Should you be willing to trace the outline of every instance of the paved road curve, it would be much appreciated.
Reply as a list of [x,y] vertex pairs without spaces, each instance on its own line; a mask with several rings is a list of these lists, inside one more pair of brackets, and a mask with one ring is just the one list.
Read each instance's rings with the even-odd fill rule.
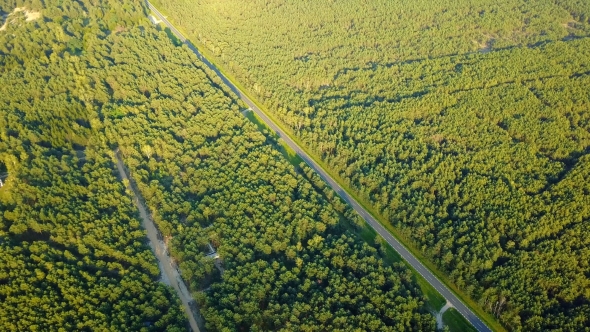
[[425,267],[368,212],[335,181],[301,148],[278,126],[269,118],[244,94],[231,82],[191,44],[153,5],[146,1],[150,9],[169,27],[171,31],[193,51],[197,56],[201,60],[222,79],[223,82],[240,98],[271,128],[313,169],[331,186],[333,190],[355,209],[357,213],[399,253],[402,258],[424,277],[441,295],[479,331],[483,332],[492,331],[478,317]]

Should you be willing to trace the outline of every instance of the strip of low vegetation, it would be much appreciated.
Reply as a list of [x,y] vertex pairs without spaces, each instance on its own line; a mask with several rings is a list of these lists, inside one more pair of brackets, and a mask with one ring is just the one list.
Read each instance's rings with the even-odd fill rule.
[[[251,89],[251,94],[264,103],[264,109],[304,146],[375,215],[430,268],[484,318],[493,329],[500,329],[493,316],[509,329],[542,330],[549,328],[581,329],[588,324],[589,300],[585,290],[589,284],[586,247],[590,204],[587,185],[590,138],[588,105],[589,7],[576,1],[533,1],[523,5],[514,0],[498,5],[489,1],[447,3],[388,1],[372,2],[369,6],[357,0],[333,2],[292,2],[280,5],[271,1],[245,6],[239,1],[186,3],[159,1],[171,19],[182,24],[186,33],[198,44],[239,81]],[[281,21],[274,30],[267,27]]]

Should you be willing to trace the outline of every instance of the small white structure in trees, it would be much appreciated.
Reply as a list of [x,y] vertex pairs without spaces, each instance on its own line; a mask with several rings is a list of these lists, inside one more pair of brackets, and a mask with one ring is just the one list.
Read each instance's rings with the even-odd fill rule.
[[157,18],[153,15],[149,15],[149,19],[151,20],[154,25],[157,25],[162,22],[162,21]]
[[209,243],[208,246],[210,250],[210,252],[205,256],[208,258],[216,259],[220,257],[218,253],[216,251],[214,247]]

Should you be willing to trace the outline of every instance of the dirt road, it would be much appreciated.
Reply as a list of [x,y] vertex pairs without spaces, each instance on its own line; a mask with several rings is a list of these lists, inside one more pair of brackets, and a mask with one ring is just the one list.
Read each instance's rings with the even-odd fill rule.
[[176,268],[172,267],[172,261],[168,253],[165,243],[158,238],[158,232],[154,223],[147,209],[139,192],[129,179],[127,175],[126,170],[121,158],[118,150],[114,153],[117,160],[117,168],[122,180],[128,180],[127,187],[133,195],[133,199],[139,211],[143,226],[146,230],[149,244],[157,259],[162,276],[161,282],[162,282],[174,288],[182,302],[183,306],[188,318],[191,329],[195,332],[204,332],[202,318],[191,310],[191,303],[195,302],[180,276]]

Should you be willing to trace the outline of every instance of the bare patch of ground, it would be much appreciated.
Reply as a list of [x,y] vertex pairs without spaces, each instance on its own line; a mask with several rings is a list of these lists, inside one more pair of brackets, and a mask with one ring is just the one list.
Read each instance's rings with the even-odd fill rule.
[[572,18],[566,22],[561,24],[564,28],[569,29],[576,29],[576,25],[578,22]]
[[487,53],[491,51],[492,49],[492,45],[495,39],[492,35],[484,34],[482,40],[478,41],[479,40],[472,40],[472,42],[478,46],[480,52],[483,53]]
[[576,38],[576,33],[579,29],[579,26],[576,26],[580,23],[572,18],[570,20],[566,22],[561,24],[562,27],[570,34],[562,39],[564,41],[568,41]]
[[26,20],[27,22],[39,19],[41,17],[41,13],[40,12],[26,11],[25,10]]
[[11,14],[6,15],[2,16],[2,20],[4,23],[0,27],[0,31],[1,31],[5,30],[7,26],[9,21],[8,22],[8,18],[9,18]]
[[126,30],[125,27],[119,25],[112,31],[116,34],[117,34]]
[[15,18],[11,19],[11,16],[15,15],[15,14],[20,12],[24,12],[25,18],[26,16],[25,21],[29,22],[32,21],[39,19],[41,17],[41,13],[35,11],[29,10],[25,7],[16,7],[13,11],[13,12],[3,17],[3,21],[4,21],[3,25],[0,27],[0,31],[6,30],[7,26],[9,23],[13,24],[18,20]]

